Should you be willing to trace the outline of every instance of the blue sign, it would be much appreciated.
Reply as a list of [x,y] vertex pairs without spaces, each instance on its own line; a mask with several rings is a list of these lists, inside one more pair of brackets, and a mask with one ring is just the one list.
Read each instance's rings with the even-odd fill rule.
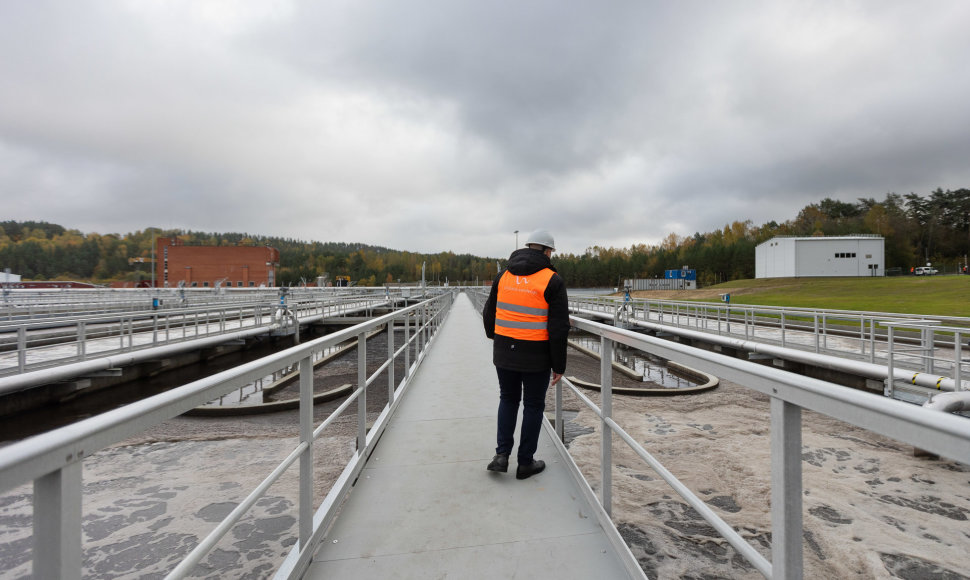
[[665,270],[665,278],[669,279],[673,279],[696,280],[696,269],[678,269],[676,270]]

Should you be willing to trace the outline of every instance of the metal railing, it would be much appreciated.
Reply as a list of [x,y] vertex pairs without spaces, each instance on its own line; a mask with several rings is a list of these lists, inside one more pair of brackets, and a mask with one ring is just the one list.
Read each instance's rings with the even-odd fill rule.
[[885,395],[894,396],[889,380],[910,382],[917,399],[924,399],[937,390],[968,390],[970,383],[964,382],[970,361],[964,359],[965,338],[970,336],[970,319],[963,317],[927,317],[919,315],[754,306],[732,306],[714,303],[649,300],[626,301],[612,297],[570,297],[571,312],[608,320],[621,327],[641,327],[693,338],[701,338],[720,345],[842,370],[886,383]]
[[[656,321],[668,326],[698,329],[715,334],[737,336],[821,353],[836,354],[872,361],[877,354],[872,347],[875,342],[886,339],[888,332],[882,322],[923,324],[930,322],[970,331],[970,318],[965,317],[913,315],[909,314],[750,305],[735,305],[712,302],[694,302],[663,300],[633,299],[629,301],[611,296],[594,296],[570,295],[570,307],[612,315],[623,309],[636,319]],[[937,344],[953,345],[952,335],[935,336]],[[829,345],[829,338],[847,339],[853,346],[847,349],[844,342]],[[807,333],[808,339],[788,331]],[[920,338],[917,330],[915,337],[911,334],[908,338]]]
[[[279,323],[272,315],[281,309],[275,294],[273,301],[224,303],[192,308],[171,308],[110,315],[66,315],[29,322],[24,321],[0,323],[0,347],[8,351],[0,354],[0,377],[24,373],[107,356],[224,334],[252,328],[270,328]],[[396,304],[402,296],[375,292],[367,294],[324,295],[289,294],[284,306],[302,323],[311,323],[326,317],[338,317],[363,312],[368,314],[376,308]]]
[[[299,443],[278,467],[166,577],[180,579],[191,573],[196,564],[285,471],[299,461],[298,540],[275,575],[279,578],[296,578],[308,566],[314,547],[335,516],[336,511],[381,435],[418,365],[422,362],[454,300],[451,291],[400,310],[138,402],[11,445],[0,450],[0,491],[33,481],[33,578],[76,578],[82,575],[82,460],[97,451],[277,371],[297,364],[300,371]],[[356,336],[358,342],[357,386],[353,393],[320,425],[313,425],[313,383],[312,362],[315,354]],[[357,451],[315,513],[313,502],[313,443],[355,400],[357,404]],[[366,334],[383,326],[393,327],[394,323],[403,323],[404,337],[401,345],[396,345],[393,331],[388,333],[387,359],[374,373],[367,375]],[[369,431],[366,416],[368,390],[383,372],[387,374],[387,404]],[[395,362],[403,361],[404,377],[395,377]]]
[[[0,297],[0,326],[9,322],[26,322],[68,316],[89,316],[179,308],[195,308],[225,305],[256,304],[273,304],[278,299],[281,288],[222,288],[59,289],[55,290],[25,289],[11,290],[3,287]],[[329,298],[397,295],[420,296],[422,289],[409,287],[287,287],[288,295],[301,299],[320,300]]]
[[[951,459],[970,465],[970,423],[967,418],[913,406],[903,402],[855,390],[743,360],[571,316],[571,324],[577,329],[599,337],[601,342],[601,407],[597,405],[566,378],[556,388],[555,428],[560,439],[564,439],[563,384],[600,418],[601,449],[599,469],[601,485],[599,500],[607,514],[612,510],[613,437],[606,434],[615,433],[749,562],[766,578],[779,579],[801,578],[803,565],[801,412],[805,409],[817,412]],[[668,470],[613,419],[612,390],[612,354],[617,343],[715,375],[770,397],[771,497],[771,560],[767,559]],[[484,291],[471,296],[480,311],[485,298]]]
[[[963,347],[966,337],[970,335],[970,329],[963,327],[943,325],[929,322],[921,325],[910,322],[884,322],[883,326],[887,329],[886,352],[887,378],[884,391],[885,396],[908,399],[913,399],[901,394],[906,393],[917,396],[913,402],[923,403],[922,398],[927,396],[935,386],[920,380],[922,375],[938,376],[935,385],[936,390],[970,391],[970,384],[963,381],[970,359],[964,358]],[[946,344],[940,349],[934,348],[940,335],[951,335],[952,352],[946,353]],[[909,341],[900,342],[896,339],[901,330],[903,335],[919,332],[921,339],[917,345]],[[901,367],[903,376],[900,380],[898,371]],[[949,377],[939,376],[948,371]],[[906,369],[919,369],[919,371],[911,371]],[[943,383],[952,383],[951,387]],[[887,380],[891,376],[895,380]]]

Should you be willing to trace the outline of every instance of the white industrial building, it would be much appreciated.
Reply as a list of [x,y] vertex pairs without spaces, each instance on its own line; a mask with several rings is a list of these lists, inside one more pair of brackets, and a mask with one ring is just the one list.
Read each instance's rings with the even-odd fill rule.
[[776,237],[756,246],[756,278],[803,277],[856,277],[885,275],[885,261],[884,238],[876,235],[853,235],[847,236],[804,237]]

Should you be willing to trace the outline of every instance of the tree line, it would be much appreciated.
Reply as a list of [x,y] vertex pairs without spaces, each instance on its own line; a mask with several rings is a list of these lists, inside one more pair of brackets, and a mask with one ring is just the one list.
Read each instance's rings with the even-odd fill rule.
[[337,276],[348,276],[359,285],[375,286],[387,283],[409,283],[421,280],[423,267],[425,279],[433,283],[462,281],[491,280],[497,273],[496,260],[451,252],[422,254],[357,243],[311,242],[286,238],[260,236],[243,233],[211,233],[151,228],[126,234],[86,234],[54,224],[30,221],[1,221],[0,226],[0,270],[8,268],[26,280],[66,280],[89,281],[101,284],[119,281],[138,282],[151,279],[151,262],[154,240],[159,237],[177,237],[186,245],[239,246],[272,246],[280,251],[280,268],[276,278],[281,285],[316,283],[318,276],[328,274],[331,281]]
[[[582,254],[555,254],[552,261],[570,287],[616,286],[624,278],[662,277],[665,270],[687,266],[696,269],[700,286],[755,277],[755,246],[775,236],[805,236],[875,234],[885,237],[886,269],[907,272],[913,267],[930,261],[942,271],[954,271],[970,253],[970,189],[944,190],[939,188],[928,195],[887,193],[884,199],[860,198],[854,203],[827,198],[802,208],[794,219],[779,223],[772,221],[756,227],[750,220],[732,222],[719,230],[682,237],[672,232],[657,245],[638,244],[627,248],[591,246]],[[152,228],[122,235],[87,233],[44,222],[1,221],[0,226],[0,269],[8,268],[26,280],[75,280],[99,283],[148,280],[151,276],[151,264],[131,260],[150,258],[155,237],[178,237],[190,245],[268,245],[280,250],[280,285],[312,284],[321,274],[348,276],[359,285],[375,286],[387,283],[409,283],[421,280],[423,265],[426,279],[433,283],[488,283],[506,260],[448,252],[422,254],[357,243],[313,242],[240,233],[210,233]]]
[[829,236],[859,234],[873,234],[885,237],[885,266],[888,272],[908,273],[913,267],[932,263],[942,272],[953,272],[966,263],[970,248],[970,189],[945,190],[939,188],[927,195],[887,193],[883,200],[859,198],[856,203],[827,199],[804,206],[793,219],[780,223],[773,221],[757,226],[749,220],[732,222],[719,230],[682,237],[672,233],[656,245],[635,245],[628,248],[589,247],[583,255],[562,255],[554,262],[571,287],[617,286],[623,278],[662,277],[665,270],[678,269],[685,265],[697,270],[698,285],[705,286],[737,279],[755,278],[755,246],[777,236]]

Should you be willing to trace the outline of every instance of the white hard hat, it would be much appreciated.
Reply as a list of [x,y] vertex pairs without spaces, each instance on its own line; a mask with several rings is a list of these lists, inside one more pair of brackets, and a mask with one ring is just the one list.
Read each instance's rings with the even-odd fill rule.
[[536,230],[530,234],[526,241],[526,245],[533,244],[538,244],[549,248],[555,251],[555,242],[553,236],[547,230]]

